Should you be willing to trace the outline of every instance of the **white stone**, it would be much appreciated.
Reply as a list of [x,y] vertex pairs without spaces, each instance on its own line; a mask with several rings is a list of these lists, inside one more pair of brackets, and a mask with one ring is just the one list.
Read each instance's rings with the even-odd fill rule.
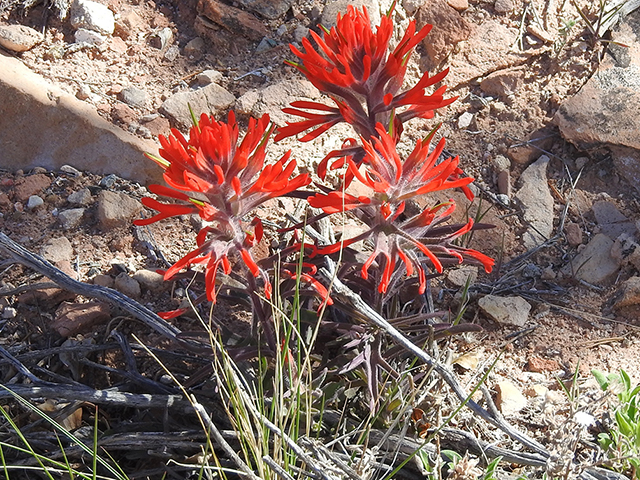
[[70,23],[76,28],[84,28],[98,32],[106,35],[110,35],[114,32],[115,26],[115,21],[113,13],[108,7],[99,3],[88,0],[74,0],[70,10]]
[[84,215],[85,209],[83,208],[75,208],[62,211],[58,214],[58,218],[62,226],[62,228],[66,230],[71,229],[79,225]]
[[76,43],[84,43],[95,46],[99,46],[105,42],[107,38],[106,36],[92,30],[87,29],[83,28],[80,28],[75,32],[74,37]]
[[464,112],[458,119],[458,128],[461,129],[467,129],[471,124],[474,118],[473,114],[469,112]]
[[498,323],[511,325],[521,327],[525,326],[527,322],[531,306],[526,300],[519,296],[503,297],[492,295],[486,295],[478,301],[479,308],[491,318]]
[[44,201],[40,196],[36,195],[31,195],[28,200],[26,205],[27,209],[31,210],[36,208],[44,204]]
[[496,386],[497,395],[496,402],[497,406],[506,417],[517,413],[527,406],[527,399],[520,391],[516,385],[509,381],[501,381]]

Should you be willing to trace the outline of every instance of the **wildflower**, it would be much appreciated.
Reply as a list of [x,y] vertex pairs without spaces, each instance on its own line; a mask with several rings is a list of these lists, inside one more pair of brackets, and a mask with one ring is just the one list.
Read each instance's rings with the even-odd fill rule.
[[418,141],[413,151],[404,161],[400,159],[392,135],[386,132],[382,124],[377,124],[377,136],[368,141],[363,138],[362,143],[366,155],[363,170],[350,158],[343,159],[350,174],[372,190],[372,195],[355,197],[344,191],[336,191],[318,194],[308,200],[311,206],[321,209],[328,214],[349,210],[357,211],[370,229],[355,237],[317,250],[316,253],[332,253],[343,247],[371,238],[375,249],[361,269],[361,276],[367,280],[369,267],[379,258],[381,272],[378,290],[382,293],[386,292],[399,258],[404,265],[408,276],[417,271],[421,293],[426,289],[426,276],[423,259],[419,258],[416,252],[422,253],[434,269],[441,274],[444,263],[461,263],[465,261],[482,264],[487,272],[491,271],[494,261],[477,251],[454,245],[452,241],[470,231],[474,227],[472,219],[466,225],[448,226],[443,225],[456,207],[452,200],[427,209],[408,219],[401,219],[407,202],[429,193],[451,188],[465,188],[474,180],[469,177],[461,178],[458,174],[459,157],[449,158],[439,163],[437,161],[444,148],[445,140],[441,139],[433,151],[429,154],[429,146],[435,130],[426,139]]
[[290,151],[275,163],[265,166],[266,146],[273,128],[269,129],[269,116],[265,114],[260,120],[251,119],[245,137],[238,143],[239,132],[234,113],[230,112],[226,123],[203,114],[198,122],[192,126],[188,140],[175,128],[168,137],[160,136],[159,157],[148,155],[164,169],[164,179],[170,188],[158,185],[149,186],[150,192],[187,203],[163,203],[151,198],[143,198],[143,204],[159,212],[152,218],[134,221],[135,225],[146,225],[172,216],[196,213],[208,224],[199,231],[196,240],[197,248],[179,260],[164,273],[165,280],[171,279],[184,268],[199,264],[205,267],[206,292],[208,300],[215,301],[216,274],[220,270],[227,274],[232,270],[230,258],[243,261],[251,277],[263,277],[267,298],[270,294],[271,286],[266,274],[257,264],[251,252],[252,247],[261,241],[263,234],[262,224],[256,216],[248,226],[243,221],[257,206],[269,199],[285,195],[311,182],[307,173],[290,178],[296,167],[296,160],[290,160]]
[[[323,93],[328,94],[336,106],[307,101],[296,101],[282,111],[305,119],[297,122],[288,122],[286,126],[278,130],[275,141],[310,130],[300,141],[310,141],[336,124],[344,121],[352,125],[358,135],[368,140],[376,136],[375,125],[379,122],[385,123],[394,122],[397,135],[401,133],[403,123],[414,117],[432,118],[435,110],[452,103],[456,98],[444,99],[446,86],[441,87],[431,94],[426,94],[426,89],[443,80],[449,70],[438,73],[431,78],[427,72],[414,87],[404,92],[399,93],[405,76],[409,57],[416,45],[424,39],[433,26],[427,25],[417,32],[415,20],[409,24],[402,39],[393,51],[389,53],[389,42],[393,32],[392,7],[373,33],[366,6],[360,11],[350,5],[345,16],[338,15],[336,26],[329,30],[323,27],[323,36],[310,32],[318,47],[317,51],[308,39],[302,39],[303,52],[291,44],[291,50],[300,59],[300,63],[289,62]],[[393,119],[391,113],[400,108]]]

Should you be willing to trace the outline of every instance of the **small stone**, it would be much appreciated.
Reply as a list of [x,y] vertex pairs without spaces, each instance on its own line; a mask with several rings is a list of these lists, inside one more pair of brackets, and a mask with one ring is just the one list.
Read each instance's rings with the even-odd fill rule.
[[309,34],[309,29],[306,27],[302,25],[298,25],[295,29],[293,33],[293,37],[296,42],[300,44],[301,44],[303,39],[307,37]]
[[60,167],[60,171],[75,176],[73,177],[78,177],[82,176],[82,173],[71,165],[63,165]]
[[148,100],[148,94],[143,90],[134,86],[130,86],[123,89],[119,96],[122,101],[131,106],[139,108],[144,108]]
[[545,385],[539,384],[534,384],[526,389],[524,393],[529,397],[533,398],[538,397],[544,397],[547,393],[549,390]]
[[98,46],[103,44],[106,41],[107,37],[95,31],[83,28],[79,28],[74,35],[75,42],[79,44],[84,43],[94,46]]
[[170,27],[165,27],[161,29],[161,30],[150,36],[149,41],[150,45],[155,48],[162,50],[166,48],[168,44],[170,44],[173,38],[173,33]]
[[162,290],[167,284],[164,280],[164,276],[152,270],[143,269],[135,272],[133,278],[142,286],[149,290],[156,291]]
[[14,199],[19,202],[25,202],[33,195],[40,195],[47,188],[51,185],[51,179],[47,176],[43,174],[35,174],[19,178],[15,181],[14,190],[13,188]]
[[611,252],[614,242],[606,234],[597,233],[586,246],[562,271],[564,275],[571,275],[580,280],[593,284],[599,284],[604,282],[618,271],[620,264],[611,256]]
[[175,94],[166,100],[160,108],[160,112],[168,117],[181,127],[188,128],[191,124],[191,115],[189,111],[189,105],[198,118],[201,113],[214,114],[231,106],[235,101],[235,97],[228,91],[217,84],[213,83],[198,89]]
[[549,189],[547,178],[547,167],[551,158],[543,154],[538,160],[525,169],[519,180],[521,186],[515,196],[522,206],[524,220],[529,226],[523,237],[525,247],[531,249],[541,244],[549,238],[553,231],[554,207],[554,201]]
[[494,8],[495,12],[499,14],[503,14],[510,13],[515,8],[514,5],[513,0],[496,0],[494,4]]
[[94,326],[100,323],[106,323],[111,317],[110,308],[108,304],[100,302],[74,303],[64,302],[56,312],[56,317],[51,327],[63,337],[68,337],[76,335],[83,332],[90,332]]
[[86,206],[90,204],[92,200],[92,196],[91,191],[87,188],[85,188],[71,194],[67,197],[67,201],[71,204]]
[[527,367],[530,372],[536,372],[540,373],[545,372],[551,372],[555,371],[560,370],[560,365],[556,360],[550,359],[545,359],[538,357],[530,357],[527,364]]
[[425,2],[425,0],[402,0],[402,6],[405,11],[408,15],[413,15]]
[[152,136],[167,135],[169,134],[171,126],[169,120],[163,117],[159,116],[158,117],[146,122],[144,122],[144,126],[149,130]]
[[114,186],[118,178],[115,174],[109,174],[101,179],[98,186],[108,189]]
[[2,318],[5,319],[11,319],[16,317],[17,315],[17,311],[15,308],[11,307],[5,307],[3,310],[2,314]]
[[621,213],[613,202],[605,200],[593,202],[592,210],[600,227],[600,232],[606,235],[613,240],[617,239],[623,232],[633,236],[636,229],[635,225],[626,216]]
[[41,33],[29,27],[21,25],[2,25],[0,28],[0,45],[6,49],[18,53],[30,50],[32,48],[43,41],[44,37]]
[[467,129],[471,124],[474,118],[473,114],[469,112],[464,112],[458,119],[458,128],[461,129]]
[[90,98],[91,98],[93,92],[92,92],[90,87],[87,85],[84,84],[80,85],[76,93],[76,97],[80,100],[86,100]]
[[187,43],[184,48],[184,54],[187,58],[191,59],[196,60],[201,58],[205,47],[204,41],[201,37],[196,37]]
[[467,281],[469,281],[469,285],[473,285],[478,275],[478,267],[474,266],[467,265],[463,265],[455,269],[451,269],[447,274],[447,279],[454,285],[458,287],[462,287],[466,285]]
[[583,235],[581,227],[577,223],[571,222],[567,222],[565,225],[565,236],[568,244],[572,247],[577,247],[583,243]]
[[510,198],[512,193],[512,189],[511,176],[509,170],[503,170],[498,173],[496,181],[498,189],[499,194],[504,195]]
[[119,103],[115,104],[111,111],[112,117],[117,121],[125,125],[129,125],[134,122],[137,116],[135,112],[132,108],[125,104]]
[[509,207],[510,203],[510,198],[508,195],[504,194],[497,194],[496,197],[500,203],[506,207]]
[[481,90],[485,93],[497,97],[507,97],[516,93],[521,89],[524,83],[524,71],[520,68],[510,69],[500,70],[490,74],[481,81],[480,86]]
[[267,37],[264,37],[261,41],[256,48],[255,53],[262,53],[267,51],[270,50],[278,45],[278,43],[274,40]]
[[114,278],[109,275],[101,274],[97,274],[93,279],[93,284],[95,285],[102,286],[108,288],[113,288],[114,284]]
[[640,304],[640,276],[634,276],[622,283],[622,284],[618,289],[616,296],[616,300],[613,306],[614,310],[618,310],[626,307],[635,306]]
[[202,72],[195,77],[199,85],[206,85],[219,82],[222,78],[222,73],[213,69],[209,69]]
[[509,171],[511,167],[511,161],[506,157],[502,155],[496,155],[491,161],[493,167],[496,172]]
[[507,297],[503,297],[492,295],[486,295],[478,301],[479,308],[492,319],[498,323],[522,327],[526,325],[531,307],[529,303],[521,297],[517,296]]
[[79,225],[83,217],[85,212],[85,208],[74,208],[61,211],[58,215],[58,219],[63,229],[68,230],[74,228]]
[[576,167],[578,170],[582,170],[587,164],[589,162],[589,158],[587,157],[578,157],[575,161]]
[[640,246],[630,234],[622,233],[615,241],[611,251],[611,256],[619,263],[623,265],[631,263],[636,269],[640,270]]
[[166,61],[171,62],[175,61],[179,55],[180,53],[178,46],[174,44],[174,45],[169,46],[169,47],[164,54],[163,57]]
[[27,202],[26,206],[28,210],[32,210],[44,204],[44,201],[40,196],[36,195],[31,195],[33,196],[30,196]]
[[115,228],[128,225],[134,217],[136,217],[143,209],[142,204],[137,200],[123,193],[102,190],[98,196],[97,218],[102,228],[107,229]]
[[235,103],[235,110],[240,113],[249,115],[253,113],[254,107],[260,98],[260,94],[255,90],[249,90],[244,94],[237,99]]
[[141,294],[141,289],[140,284],[126,273],[122,272],[115,278],[114,285],[115,289],[131,298],[136,299],[140,298]]
[[448,5],[456,10],[461,12],[469,8],[469,5],[468,0],[447,0]]
[[76,28],[82,28],[95,31],[107,35],[111,35],[115,29],[115,21],[113,13],[107,6],[90,0],[74,0],[70,8],[69,17],[71,25]]
[[527,399],[513,383],[508,381],[501,381],[496,386],[496,390],[497,394],[496,399],[496,404],[504,416],[507,416],[515,414],[519,412],[527,406]]

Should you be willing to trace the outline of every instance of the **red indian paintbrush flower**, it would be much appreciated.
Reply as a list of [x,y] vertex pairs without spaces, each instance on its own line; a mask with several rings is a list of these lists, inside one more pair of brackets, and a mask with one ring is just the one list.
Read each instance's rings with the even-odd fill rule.
[[[400,94],[410,55],[415,47],[431,31],[431,25],[427,25],[417,32],[415,20],[409,24],[402,39],[393,51],[389,53],[389,42],[393,32],[392,7],[387,15],[383,16],[376,32],[372,31],[368,14],[364,6],[361,12],[350,5],[345,16],[338,15],[337,24],[328,31],[325,27],[323,36],[310,32],[318,47],[317,51],[308,39],[302,39],[304,52],[292,45],[292,52],[301,59],[300,63],[290,63],[306,76],[321,92],[330,96],[336,107],[309,101],[294,101],[284,112],[304,118],[298,122],[288,122],[287,126],[278,129],[275,141],[312,129],[299,140],[306,141],[312,140],[336,124],[344,121],[352,125],[358,135],[368,140],[377,136],[375,126],[379,121],[386,125],[393,120],[395,133],[400,135],[403,122],[415,117],[432,118],[435,110],[450,104],[455,98],[443,99],[446,86],[441,87],[431,94],[426,94],[426,89],[441,81],[447,75],[448,69],[431,77],[426,73],[414,87]],[[329,158],[341,155],[339,151],[330,153]]]
[[204,264],[207,299],[215,302],[215,281],[218,268],[227,274],[231,271],[230,256],[239,256],[253,277],[263,276],[265,286],[265,294],[269,297],[271,286],[265,272],[258,266],[251,253],[251,248],[262,239],[262,224],[256,216],[247,228],[242,219],[268,199],[285,195],[310,183],[309,175],[303,174],[291,178],[297,162],[289,159],[290,151],[275,163],[265,166],[266,146],[273,128],[269,129],[269,116],[265,114],[260,120],[251,119],[245,137],[238,143],[239,130],[234,115],[231,111],[225,124],[203,114],[200,121],[192,126],[188,140],[178,131],[172,128],[172,134],[167,137],[160,136],[160,157],[148,155],[164,169],[164,178],[170,188],[154,184],[148,188],[153,193],[188,203],[168,204],[149,198],[143,198],[143,204],[159,212],[153,218],[135,221],[135,225],[146,225],[168,217],[196,213],[209,224],[201,229],[196,238],[197,248],[182,258],[166,271],[165,279],[170,279],[183,268],[196,264]]
[[438,158],[444,149],[445,141],[441,140],[433,151],[429,154],[429,146],[435,130],[424,140],[418,141],[412,153],[403,162],[398,155],[393,137],[386,132],[382,124],[377,124],[377,136],[368,141],[363,138],[362,142],[366,155],[362,169],[349,157],[344,158],[349,173],[374,192],[369,196],[355,196],[342,191],[334,191],[309,198],[310,205],[329,214],[349,210],[356,210],[369,229],[360,235],[321,249],[316,253],[332,253],[343,247],[373,237],[374,251],[362,267],[361,274],[366,280],[369,267],[380,257],[381,276],[378,289],[382,293],[386,292],[398,258],[403,262],[408,276],[416,271],[419,277],[420,291],[424,292],[426,285],[424,258],[419,258],[416,252],[421,252],[436,271],[443,272],[443,263],[468,261],[482,264],[487,272],[491,271],[494,261],[480,252],[451,244],[453,240],[470,231],[473,227],[472,219],[465,225],[455,227],[443,225],[455,208],[453,201],[442,203],[405,220],[398,219],[405,210],[406,202],[432,192],[453,188],[467,188],[474,178],[459,176],[458,157],[449,158],[437,164]]

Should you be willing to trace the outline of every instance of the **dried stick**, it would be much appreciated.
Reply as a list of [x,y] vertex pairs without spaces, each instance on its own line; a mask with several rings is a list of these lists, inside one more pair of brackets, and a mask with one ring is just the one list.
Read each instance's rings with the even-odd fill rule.
[[31,252],[15,242],[3,233],[0,233],[0,248],[17,262],[29,267],[44,275],[61,287],[81,295],[92,298],[97,298],[116,305],[126,311],[158,333],[179,343],[184,344],[184,340],[179,339],[175,336],[180,333],[179,329],[167,322],[149,309],[125,295],[112,289],[96,285],[90,285],[73,279],[41,257]]

